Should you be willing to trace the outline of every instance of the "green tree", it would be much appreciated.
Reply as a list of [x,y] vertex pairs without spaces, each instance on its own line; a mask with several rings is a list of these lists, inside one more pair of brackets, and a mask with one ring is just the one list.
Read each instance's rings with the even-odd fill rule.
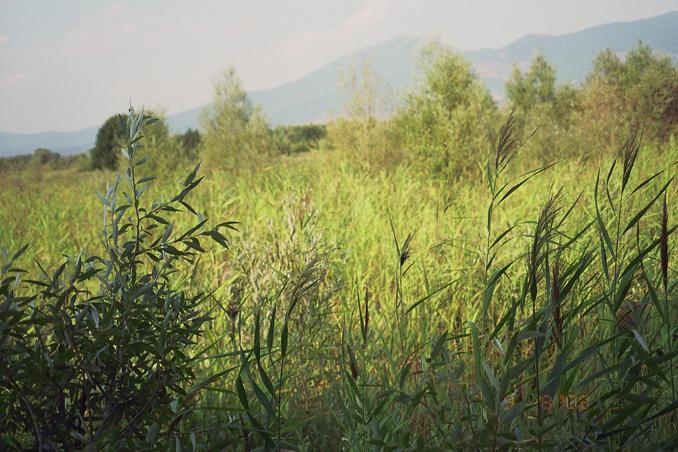
[[498,118],[496,106],[488,91],[472,70],[469,62],[463,57],[435,42],[424,48],[421,59],[423,78],[419,85],[405,97],[405,105],[398,113],[394,124],[401,137],[407,152],[432,165],[434,170],[452,176],[456,176],[465,171],[476,168],[478,158],[486,152],[492,141],[494,126]]
[[641,130],[646,139],[665,141],[678,130],[678,70],[669,57],[653,53],[650,47],[641,42],[629,52],[624,59],[607,49],[596,57],[592,69],[583,87],[584,114],[581,121],[581,129],[591,137],[593,146],[617,148],[620,138],[628,135],[632,129]]
[[344,113],[328,125],[328,141],[333,148],[341,152],[345,152],[352,161],[365,165],[379,165],[393,159],[392,150],[388,143],[388,131],[386,122],[382,119],[388,109],[386,105],[386,93],[380,88],[381,83],[367,60],[360,67],[353,66],[341,76],[340,89],[344,91],[348,98]]
[[554,103],[556,96],[556,72],[552,65],[548,62],[542,53],[538,53],[532,60],[530,68],[528,72],[522,72],[517,64],[514,66],[511,78],[506,83],[506,94],[510,102],[519,111],[528,111],[535,106],[541,103]]
[[35,165],[42,166],[54,163],[59,160],[60,154],[51,150],[44,148],[38,148],[33,151],[32,157],[32,161]]
[[188,156],[193,156],[197,151],[201,143],[202,138],[200,132],[196,129],[189,128],[182,134],[178,134],[176,137],[181,146],[183,153]]
[[170,132],[167,122],[162,112],[152,111],[147,112],[158,120],[147,126],[144,131],[144,150],[145,154],[151,157],[148,164],[150,168],[156,171],[165,173],[172,172],[182,168],[191,158],[184,150],[181,145]]
[[268,124],[259,107],[252,104],[243,88],[234,68],[230,67],[214,85],[214,103],[201,113],[201,122],[204,132],[201,153],[202,158],[208,166],[217,167],[239,168],[247,164],[256,164],[261,161],[263,157],[270,157],[273,148]]
[[280,126],[273,129],[273,138],[276,148],[281,154],[288,155],[306,152],[318,147],[319,143],[327,135],[326,126],[322,124],[307,124],[303,125]]
[[90,151],[91,163],[93,169],[115,169],[117,165],[121,141],[124,136],[124,125],[127,119],[127,115],[115,115],[108,118],[98,130],[94,148]]
[[568,83],[557,85],[557,72],[540,51],[534,57],[528,70],[524,72],[515,64],[511,78],[505,84],[509,107],[515,110],[515,126],[518,133],[524,135],[536,131],[532,139],[528,142],[524,151],[543,160],[549,161],[573,152],[572,128],[577,114],[580,109],[579,89],[572,84]]

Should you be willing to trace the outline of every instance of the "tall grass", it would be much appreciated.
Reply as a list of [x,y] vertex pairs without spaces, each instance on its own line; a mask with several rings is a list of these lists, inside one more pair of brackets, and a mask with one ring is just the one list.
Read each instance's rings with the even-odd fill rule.
[[[196,349],[195,367],[203,377],[213,376],[193,418],[183,423],[177,441],[199,448],[330,450],[459,449],[676,447],[676,253],[673,239],[676,185],[672,183],[678,151],[674,146],[660,153],[634,136],[599,168],[572,160],[537,166],[519,151],[524,138],[515,136],[509,117],[480,177],[452,182],[440,181],[409,165],[370,169],[344,158],[340,152],[315,152],[235,175],[225,171],[211,171],[192,200],[196,210],[240,220],[239,234],[231,238],[229,253],[212,248],[193,266],[182,267],[175,284],[194,284],[211,291],[210,306],[217,313]],[[17,175],[0,182],[0,248],[16,250],[30,237],[32,252],[43,265],[55,264],[78,248],[92,253],[100,246],[95,233],[100,219],[95,192],[111,174],[52,172],[37,182]],[[171,183],[157,182],[150,195],[161,198],[169,194]]]

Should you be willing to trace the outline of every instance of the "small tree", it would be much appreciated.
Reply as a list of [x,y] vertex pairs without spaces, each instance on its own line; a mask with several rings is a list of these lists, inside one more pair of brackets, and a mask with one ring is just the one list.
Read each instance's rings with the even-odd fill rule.
[[516,64],[514,66],[511,78],[506,83],[506,94],[511,104],[516,108],[518,112],[526,112],[541,103],[551,103],[555,101],[556,93],[556,72],[552,65],[548,62],[542,53],[537,53],[531,63],[530,69],[526,72],[522,72]]
[[210,167],[224,167],[235,168],[247,163],[258,162],[261,157],[269,156],[273,147],[271,141],[269,126],[259,107],[252,104],[242,86],[233,67],[230,67],[214,85],[214,103],[202,112],[201,121],[204,132],[201,151],[202,158]]
[[405,105],[398,114],[396,121],[396,129],[402,136],[402,140],[407,151],[438,172],[453,176],[461,172],[477,168],[478,160],[490,146],[495,123],[498,121],[497,108],[489,93],[472,70],[469,62],[459,55],[435,42],[424,48],[421,63],[423,75],[422,80],[414,90],[407,95]]
[[[98,130],[94,147],[90,152],[92,168],[97,169],[116,169],[117,166],[118,156],[124,135],[124,128],[119,115],[115,115],[108,118]],[[126,115],[121,116],[124,120]]]
[[583,100],[586,113],[582,118],[581,127],[596,138],[595,145],[615,148],[620,136],[627,136],[631,130],[642,129],[645,139],[665,140],[678,130],[678,70],[669,57],[656,54],[645,44],[639,43],[637,47],[633,48],[623,60],[610,50],[603,52],[595,59],[592,70],[583,87]]
[[45,148],[38,148],[33,151],[32,157],[32,162],[36,165],[41,166],[56,162],[60,158],[60,154]]
[[386,95],[380,88],[379,81],[368,60],[359,67],[352,67],[346,73],[342,74],[341,88],[346,92],[348,99],[345,108],[344,114],[328,125],[328,138],[331,145],[339,151],[346,152],[351,159],[362,164],[372,164],[391,159],[392,155],[387,156],[386,152],[392,150],[387,146],[388,134],[387,126],[383,119],[387,110],[385,101]]
[[180,144],[183,152],[186,156],[190,155],[191,156],[195,154],[201,143],[202,138],[200,132],[196,129],[189,128],[182,134],[178,134],[176,137]]
[[580,90],[570,83],[557,85],[556,70],[546,59],[542,53],[537,53],[531,63],[529,70],[524,72],[516,65],[513,70],[512,76],[506,83],[506,92],[510,107],[514,109],[514,126],[519,135],[528,135],[535,131],[539,131],[526,145],[525,153],[530,153],[548,161],[573,151],[573,132],[571,128],[580,109]]

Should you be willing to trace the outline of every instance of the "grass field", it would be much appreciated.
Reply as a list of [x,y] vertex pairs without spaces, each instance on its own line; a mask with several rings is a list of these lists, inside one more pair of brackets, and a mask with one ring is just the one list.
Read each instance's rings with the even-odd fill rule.
[[[672,232],[676,209],[675,165],[678,147],[629,146],[618,156],[606,156],[597,161],[561,160],[532,174],[533,162],[508,145],[488,152],[489,174],[482,167],[457,180],[445,181],[411,164],[363,167],[339,151],[313,151],[240,172],[205,169],[203,182],[190,197],[192,206],[215,221],[236,220],[238,232],[229,233],[229,249],[210,247],[197,263],[183,265],[172,284],[214,291],[209,301],[213,318],[196,346],[198,376],[217,375],[196,402],[196,410],[171,436],[188,448],[192,440],[217,447],[248,449],[258,446],[302,450],[374,450],[498,448],[675,447],[678,436],[675,365],[677,332],[676,253]],[[13,252],[29,241],[21,266],[37,272],[33,257],[48,269],[83,250],[86,255],[101,253],[101,203],[97,196],[114,177],[112,173],[64,171],[12,174],[0,181],[0,248]],[[185,172],[161,174],[147,196],[156,199],[168,198]],[[191,226],[189,218],[175,230]],[[535,175],[511,192],[526,176]]]

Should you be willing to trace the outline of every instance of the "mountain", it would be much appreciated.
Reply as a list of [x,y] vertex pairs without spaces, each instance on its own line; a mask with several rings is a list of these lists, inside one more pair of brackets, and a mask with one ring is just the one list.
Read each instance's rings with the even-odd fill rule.
[[[640,41],[678,61],[678,11],[654,17],[628,22],[610,23],[559,36],[527,35],[500,49],[483,49],[462,52],[497,99],[503,98],[503,85],[510,75],[514,64],[526,67],[536,52],[541,51],[557,70],[559,81],[582,82],[589,71],[596,55],[608,47],[622,56]],[[368,59],[377,77],[392,91],[401,91],[411,84],[416,74],[418,49],[426,42],[423,38],[399,37],[340,58],[300,79],[269,90],[249,92],[250,98],[262,107],[273,126],[325,121],[340,113],[346,100],[346,95],[339,88],[340,75],[353,65],[357,66]],[[63,153],[75,153],[92,146],[97,127],[71,132],[48,132],[36,134],[16,134],[0,132],[0,156],[28,153],[38,147],[44,147]],[[167,120],[171,129],[178,132],[198,127],[198,115],[204,106],[168,116]]]
[[[413,37],[400,37],[340,58],[298,80],[267,90],[249,92],[249,97],[254,103],[260,105],[273,125],[302,124],[312,122],[325,121],[340,113],[346,100],[346,95],[340,88],[341,75],[354,66],[359,68],[363,62],[368,61],[372,70],[378,75],[380,83],[385,84],[389,90],[398,91],[404,89],[410,82],[414,76],[418,51],[425,40]],[[203,107],[199,107],[188,111],[169,116],[168,123],[171,129],[180,131],[190,127],[197,128],[199,114]]]
[[77,154],[91,147],[94,143],[98,127],[91,127],[85,129],[74,131],[54,131],[31,134],[27,134],[0,132],[0,157],[4,157],[30,153],[35,149],[41,147],[50,149],[65,155]]
[[514,63],[524,67],[529,63],[535,52],[541,51],[557,71],[559,81],[582,82],[592,67],[592,63],[598,53],[608,48],[622,56],[641,41],[656,51],[670,55],[676,62],[678,58],[678,10],[658,16],[630,22],[611,23],[590,28],[576,32],[557,36],[535,35],[527,35],[500,49],[483,49],[464,53],[479,75],[497,97],[503,96],[503,84],[510,75]]

